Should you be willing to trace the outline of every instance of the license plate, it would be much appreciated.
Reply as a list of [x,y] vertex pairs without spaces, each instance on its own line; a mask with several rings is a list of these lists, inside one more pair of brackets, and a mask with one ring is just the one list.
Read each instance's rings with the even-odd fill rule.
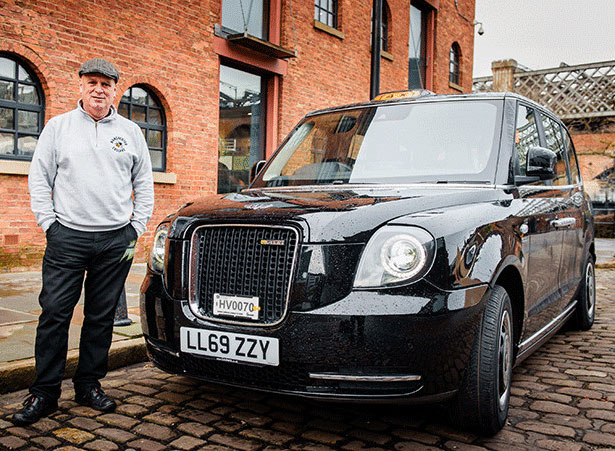
[[213,357],[226,360],[248,362],[275,366],[279,365],[279,340],[275,338],[249,335],[184,327],[180,327],[180,348],[182,352]]
[[232,296],[215,293],[213,301],[213,314],[216,316],[224,316],[238,318],[245,318],[253,320],[258,320],[259,313],[260,309],[258,297],[254,297]]

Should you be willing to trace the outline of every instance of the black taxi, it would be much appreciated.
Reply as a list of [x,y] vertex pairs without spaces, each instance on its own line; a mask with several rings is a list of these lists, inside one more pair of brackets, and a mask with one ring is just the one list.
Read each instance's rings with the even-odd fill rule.
[[567,322],[584,331],[592,326],[595,314],[594,235],[589,199],[584,191],[573,143],[565,126],[551,112],[526,98],[508,93],[440,95],[422,91],[383,94],[372,101],[313,112],[300,121],[269,161],[257,164],[250,187],[238,193],[205,196],[185,205],[158,225],[140,298],[143,329],[150,359],[162,370],[220,383],[316,398],[447,403],[455,424],[487,434],[495,433],[505,424],[509,404],[512,369]]

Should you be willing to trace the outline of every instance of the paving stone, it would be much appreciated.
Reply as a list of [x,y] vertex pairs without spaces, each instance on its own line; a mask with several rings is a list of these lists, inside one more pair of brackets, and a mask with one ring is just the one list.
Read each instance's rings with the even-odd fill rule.
[[209,441],[231,447],[231,448],[241,450],[247,451],[256,450],[262,446],[259,443],[252,440],[240,438],[234,436],[218,434],[214,434],[208,438],[208,442]]
[[100,413],[100,412],[92,408],[78,405],[69,409],[69,413],[74,416],[76,416],[97,417]]
[[543,434],[560,436],[564,437],[573,438],[576,436],[575,430],[570,427],[558,425],[544,423],[537,421],[526,421],[516,424],[517,428],[527,431],[532,431],[537,432]]
[[149,386],[138,384],[125,384],[121,386],[123,390],[127,390],[138,393],[144,395],[151,395],[158,392],[160,390],[157,388],[153,388]]
[[615,422],[615,411],[611,410],[604,410],[590,409],[592,410],[588,410],[585,414],[588,418],[591,418],[596,419],[594,418],[606,420],[611,422]]
[[541,417],[541,420],[550,423],[573,427],[573,428],[578,429],[590,429],[592,426],[592,422],[580,415],[570,416],[554,414],[548,414]]
[[576,415],[579,413],[579,409],[572,407],[568,405],[550,401],[536,401],[530,404],[530,409],[536,411],[551,413],[567,415]]
[[604,400],[581,399],[577,404],[577,407],[584,409],[612,410],[615,409],[615,403]]
[[31,441],[31,442],[36,444],[45,449],[51,449],[56,448],[62,443],[56,439],[51,437],[46,436],[44,437],[35,437],[29,440]]
[[407,429],[397,429],[393,431],[394,435],[403,439],[404,440],[418,441],[427,445],[433,445],[439,442],[440,438],[435,435],[429,434],[424,432]]
[[220,420],[221,416],[211,414],[200,410],[192,409],[187,409],[178,412],[177,414],[179,417],[195,421],[206,424],[219,420]]
[[113,413],[107,413],[109,414],[99,415],[98,420],[108,425],[118,427],[118,428],[129,429],[135,425],[140,422],[133,418],[124,415]]
[[166,426],[173,426],[180,422],[180,418],[176,416],[158,412],[156,412],[149,415],[144,416],[143,419],[144,420],[161,425]]
[[276,445],[283,445],[289,442],[295,438],[293,436],[285,433],[273,431],[267,429],[255,428],[247,429],[240,432],[241,436],[251,439],[255,439],[259,440]]
[[149,408],[153,408],[160,405],[164,403],[164,401],[156,398],[137,395],[138,396],[133,396],[125,399],[124,402],[133,404],[137,404]]
[[390,441],[391,439],[390,435],[362,429],[356,429],[346,433],[351,437],[359,439],[365,441],[375,443],[379,445],[384,445]]
[[158,440],[165,441],[170,439],[176,435],[171,429],[165,426],[144,422],[138,425],[131,430],[138,434],[146,436]]
[[205,425],[201,423],[193,422],[181,422],[176,428],[178,431],[195,436],[201,438],[206,436],[213,432],[214,428]]
[[162,450],[167,448],[166,445],[159,443],[146,439],[139,439],[130,442],[126,445],[137,450],[148,451],[157,451]]
[[69,420],[68,423],[77,428],[84,429],[89,431],[97,429],[104,426],[103,424],[96,421],[90,418],[82,417],[76,417]]
[[454,441],[448,441],[444,444],[444,448],[453,450],[472,451],[482,451],[486,450],[486,448],[465,443]]
[[54,435],[59,438],[75,444],[80,445],[86,442],[95,438],[95,436],[88,432],[73,428],[63,428],[53,431]]
[[206,443],[205,441],[194,437],[183,436],[170,443],[169,445],[172,449],[191,450],[198,448],[202,446]]
[[442,448],[431,446],[416,442],[400,442],[395,444],[394,449],[398,451],[437,451]]
[[93,432],[97,435],[101,436],[115,442],[123,443],[133,440],[137,437],[135,435],[127,431],[115,428],[101,428],[94,431]]
[[592,431],[589,431],[584,434],[583,439],[584,442],[593,445],[606,446],[611,447],[615,447],[615,435],[611,434]]
[[136,417],[144,414],[151,410],[141,405],[135,404],[122,404],[117,407],[115,412],[121,414],[126,415],[132,417]]
[[6,449],[15,449],[20,448],[26,445],[28,441],[26,441],[21,438],[14,436],[4,436],[0,438],[0,448],[3,447]]
[[276,422],[270,426],[272,429],[292,435],[296,435],[304,429],[303,425],[295,423],[281,422]]
[[259,427],[263,426],[272,422],[271,418],[256,414],[252,412],[246,411],[236,411],[238,412],[233,412],[228,416],[239,421],[244,422],[250,425]]
[[15,427],[9,427],[6,431],[11,434],[19,437],[26,438],[32,437],[38,435],[39,435],[37,431],[33,431],[33,430],[29,428]]
[[252,411],[257,413],[262,414],[266,413],[271,410],[271,408],[265,404],[258,402],[249,401],[247,402],[242,402],[237,405],[240,409],[243,409]]
[[306,439],[315,441],[321,443],[333,445],[337,444],[343,440],[342,436],[325,431],[319,430],[311,430],[304,432],[301,436]]
[[30,426],[30,427],[42,432],[48,432],[52,430],[56,429],[60,427],[60,423],[52,419],[48,418],[42,418],[42,419],[35,423]]
[[232,433],[240,430],[246,427],[245,423],[240,421],[222,420],[212,424],[213,427],[223,432]]
[[200,399],[189,402],[190,403],[186,403],[187,408],[188,407],[189,407],[200,410],[204,410],[208,409],[214,405],[215,404],[211,402],[206,400]]
[[118,450],[119,448],[117,445],[110,441],[104,440],[99,439],[88,443],[82,446],[87,449],[99,451],[107,451]]
[[337,421],[333,421],[322,419],[317,419],[311,421],[307,423],[307,427],[315,429],[320,429],[335,433],[341,434],[349,429],[349,425],[345,423]]
[[548,439],[540,439],[535,443],[538,448],[556,451],[579,451],[583,449],[583,445],[579,443]]
[[192,398],[191,396],[179,393],[173,392],[160,392],[155,395],[155,397],[173,403],[180,404]]

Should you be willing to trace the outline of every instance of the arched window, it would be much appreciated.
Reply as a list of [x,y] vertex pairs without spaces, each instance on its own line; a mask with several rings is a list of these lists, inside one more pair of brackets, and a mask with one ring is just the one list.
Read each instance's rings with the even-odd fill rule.
[[153,171],[165,171],[166,167],[166,120],[163,107],[156,95],[149,89],[142,85],[136,85],[129,88],[123,95],[119,105],[119,114],[131,120],[140,126],[146,139],[150,153]]
[[449,81],[457,85],[460,85],[460,54],[461,54],[459,45],[455,41],[452,45],[450,49],[449,66]]
[[31,159],[44,123],[44,96],[40,82],[33,72],[19,60],[10,54],[0,53],[0,158],[20,159],[27,160]]

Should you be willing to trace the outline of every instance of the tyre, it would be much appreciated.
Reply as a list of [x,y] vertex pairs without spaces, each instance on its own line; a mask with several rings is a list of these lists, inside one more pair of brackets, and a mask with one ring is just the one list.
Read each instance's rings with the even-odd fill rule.
[[492,435],[498,432],[505,424],[508,415],[513,359],[513,321],[510,297],[504,288],[496,285],[490,294],[484,311],[480,330],[475,340],[463,382],[457,395],[453,401],[451,411],[453,422],[460,427],[486,435]]
[[577,304],[575,314],[573,318],[573,324],[576,329],[581,330],[589,330],[592,326],[594,322],[596,306],[595,279],[595,270],[593,257],[589,255],[584,268],[583,278],[579,287],[577,297]]

